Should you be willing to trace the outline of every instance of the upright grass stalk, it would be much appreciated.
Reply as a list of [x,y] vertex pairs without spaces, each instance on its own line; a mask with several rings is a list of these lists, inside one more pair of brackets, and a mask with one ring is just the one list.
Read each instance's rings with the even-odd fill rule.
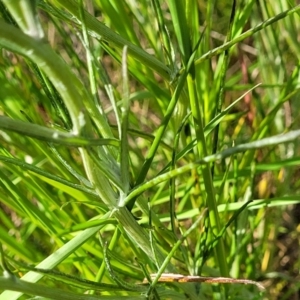
[[120,155],[121,159],[121,178],[123,185],[123,190],[124,196],[121,195],[122,199],[120,199],[120,206],[123,206],[123,200],[127,196],[130,187],[129,178],[130,174],[129,173],[129,157],[128,134],[128,122],[130,105],[129,101],[129,84],[127,64],[127,46],[125,46],[123,50],[122,63],[122,67],[123,89],[123,103],[121,108],[122,112],[121,124],[121,137],[120,135],[121,143]]
[[[226,72],[228,68],[229,60],[229,49],[227,49],[224,53],[222,57],[223,57],[223,59],[220,76],[219,92],[217,96],[218,97],[215,112],[215,117],[221,113],[222,107],[224,103],[225,93],[225,86]],[[225,42],[230,40],[232,35],[232,29],[234,21],[236,6],[236,1],[234,0],[232,5],[232,9],[230,18],[228,31],[227,35],[226,40]],[[213,154],[217,152],[219,135],[219,124],[215,126],[213,138],[212,152]],[[214,176],[214,164],[213,164],[211,169],[212,175],[213,178]]]
[[151,2],[155,12],[157,20],[161,42],[165,56],[165,59],[168,64],[169,65],[173,67],[171,68],[175,68],[174,64],[175,62],[175,55],[173,47],[170,40],[170,36],[167,29],[164,21],[163,14],[161,7],[158,0],[151,0]]
[[[209,164],[204,164],[201,168],[205,189],[206,195],[206,203],[209,210],[209,214],[210,226],[213,235],[216,236],[219,234],[221,227],[218,214],[215,195],[211,172]],[[189,74],[187,79],[189,91],[192,112],[194,119],[196,131],[197,145],[199,155],[203,156],[203,157],[207,156],[206,142],[204,134],[203,125],[203,121],[200,110],[197,97],[196,95],[193,76]],[[220,240],[216,247],[216,254],[218,262],[222,276],[228,276],[228,270],[227,266],[225,249],[222,240]]]
[[177,1],[172,0],[168,1],[168,2],[173,20],[173,24],[175,33],[178,41],[178,45],[180,49],[181,57],[182,60],[184,64],[185,65],[188,61],[191,55],[192,51],[190,37],[191,32],[189,30],[189,26],[188,28],[187,21],[185,12],[186,10],[185,9],[189,3],[184,3],[186,2],[181,0]]

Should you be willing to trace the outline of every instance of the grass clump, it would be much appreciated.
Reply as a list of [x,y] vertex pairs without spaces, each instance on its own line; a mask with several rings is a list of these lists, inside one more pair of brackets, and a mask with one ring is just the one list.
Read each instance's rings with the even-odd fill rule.
[[[282,1],[270,4],[263,1],[222,2],[206,1],[73,1],[3,1],[1,2],[0,43],[2,50],[0,75],[1,87],[0,146],[1,252],[3,275],[0,279],[1,299],[24,299],[35,296],[51,299],[175,299],[288,299],[299,292],[298,275],[299,229],[296,224],[299,215],[298,140],[300,133],[297,106],[300,53],[297,44],[300,6],[293,1]],[[243,283],[259,282],[266,288],[263,292],[254,284],[247,285],[233,279],[248,280]]]

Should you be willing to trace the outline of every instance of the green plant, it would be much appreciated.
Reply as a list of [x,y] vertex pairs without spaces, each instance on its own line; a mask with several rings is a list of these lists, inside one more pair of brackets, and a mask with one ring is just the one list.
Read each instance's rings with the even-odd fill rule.
[[[206,299],[243,299],[247,297],[264,299],[265,295],[254,286],[234,284],[229,286],[192,283],[159,284],[160,275],[167,273],[244,278],[256,280],[269,278],[276,259],[276,247],[269,245],[268,240],[276,241],[288,226],[278,218],[289,211],[288,205],[299,204],[299,180],[295,171],[299,161],[297,146],[300,133],[297,129],[299,121],[294,109],[297,105],[300,53],[296,41],[300,6],[291,1],[268,4],[263,1],[247,1],[235,2],[157,0],[129,1],[77,1],[73,0],[17,1],[1,1],[0,44],[3,48],[0,73],[1,87],[1,165],[0,174],[2,266],[5,275],[0,279],[1,299],[16,299],[33,295],[55,299]],[[266,297],[285,293],[270,287]],[[288,277],[284,282],[288,286],[293,283]],[[151,284],[140,283],[146,277]],[[292,223],[291,232],[296,232]],[[16,278],[17,271],[22,278]]]

